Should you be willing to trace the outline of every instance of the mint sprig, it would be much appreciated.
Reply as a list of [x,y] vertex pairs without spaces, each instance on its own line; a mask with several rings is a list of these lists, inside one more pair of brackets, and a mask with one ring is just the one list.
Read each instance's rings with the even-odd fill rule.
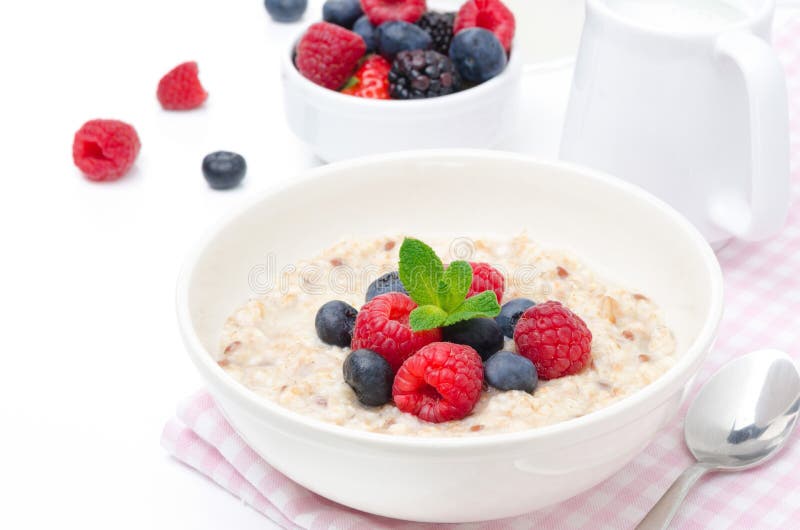
[[400,249],[399,277],[409,295],[419,306],[410,314],[409,323],[413,331],[422,331],[436,328],[475,318],[491,318],[500,313],[500,307],[495,292],[488,290],[466,299],[472,280],[472,268],[467,261],[453,261],[446,269],[440,259],[432,249],[422,241],[411,238],[405,238]]

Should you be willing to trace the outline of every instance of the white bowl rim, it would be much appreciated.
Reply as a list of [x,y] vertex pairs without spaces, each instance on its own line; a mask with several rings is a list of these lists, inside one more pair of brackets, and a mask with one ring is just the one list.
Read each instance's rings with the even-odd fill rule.
[[289,81],[308,91],[315,97],[324,99],[329,98],[329,104],[348,105],[354,108],[363,109],[381,108],[396,112],[404,112],[416,109],[439,111],[453,105],[468,103],[469,98],[478,97],[502,84],[518,81],[521,69],[519,53],[510,53],[505,69],[495,77],[476,86],[448,95],[434,98],[405,100],[380,100],[368,98],[355,97],[317,85],[302,75],[294,64],[293,58],[296,44],[308,28],[304,28],[291,43],[288,52],[283,54],[281,63],[284,75],[288,76]]
[[[671,388],[680,379],[690,380],[693,375],[686,373],[712,348],[723,312],[723,286],[721,269],[713,251],[704,238],[690,222],[665,202],[636,186],[602,172],[567,162],[542,160],[531,156],[508,152],[472,149],[433,149],[380,154],[337,162],[311,169],[298,176],[274,185],[234,208],[215,223],[189,253],[179,274],[176,295],[178,324],[187,350],[195,365],[205,377],[212,378],[224,388],[229,399],[234,399],[262,421],[264,411],[332,436],[358,443],[366,443],[389,449],[420,447],[431,449],[484,448],[518,442],[533,442],[563,436],[569,441],[569,433],[597,426],[602,430],[603,422],[659,395],[666,399]],[[459,437],[421,437],[369,432],[340,426],[297,413],[258,395],[232,378],[215,362],[194,331],[189,310],[189,292],[195,265],[204,251],[223,229],[273,195],[302,183],[307,183],[343,169],[408,160],[445,160],[453,158],[463,160],[488,158],[535,164],[543,168],[571,171],[638,197],[671,218],[693,242],[702,256],[710,282],[711,300],[703,327],[687,350],[666,373],[642,389],[606,407],[585,415],[546,426],[507,433]]]

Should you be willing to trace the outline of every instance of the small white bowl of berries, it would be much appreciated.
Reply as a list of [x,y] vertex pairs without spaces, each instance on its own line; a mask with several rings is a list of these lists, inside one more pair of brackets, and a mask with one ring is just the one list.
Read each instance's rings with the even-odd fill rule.
[[291,46],[282,60],[282,77],[286,116],[291,129],[320,158],[329,162],[371,154],[417,149],[458,147],[494,148],[514,129],[513,122],[517,110],[522,67],[513,50],[515,27],[514,14],[499,0],[467,0],[457,12],[428,10],[425,0],[327,0],[323,7],[323,20],[308,27]]

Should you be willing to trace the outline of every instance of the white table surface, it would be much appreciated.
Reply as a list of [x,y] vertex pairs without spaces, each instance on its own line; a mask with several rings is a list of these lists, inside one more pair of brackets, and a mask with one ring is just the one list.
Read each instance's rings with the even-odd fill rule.
[[[251,195],[316,163],[308,151],[288,132],[283,119],[277,51],[301,27],[272,25],[260,0],[72,0],[0,3],[0,136],[5,187],[0,193],[2,260],[0,294],[4,343],[0,384],[0,528],[192,528],[270,528],[265,518],[200,476],[169,458],[159,445],[160,431],[178,400],[202,386],[184,351],[176,326],[173,301],[175,278],[187,250],[216,218]],[[142,149],[133,173],[115,183],[100,186],[86,181],[71,163],[72,136],[84,121],[98,116],[132,122],[141,137]],[[171,68],[184,60],[197,60],[210,98],[203,109],[185,113],[164,113],[155,98],[156,82]],[[224,193],[209,190],[199,169],[204,154],[221,148],[244,154],[250,167],[243,188]]]
[[[216,218],[251,195],[318,162],[288,131],[283,119],[277,56],[299,25],[281,26],[271,23],[260,0],[73,0],[36,2],[3,2],[0,6],[0,143],[2,152],[0,312],[4,341],[0,386],[0,528],[215,528],[260,529],[273,527],[264,518],[194,472],[171,460],[158,445],[161,428],[179,400],[202,384],[183,351],[174,316],[174,282],[186,250]],[[102,185],[86,182],[71,162],[72,136],[84,121],[95,117],[116,118],[135,124],[143,144],[134,172],[117,183]],[[164,113],[154,97],[159,76],[184,60],[197,60],[210,97],[203,109],[185,113]],[[222,194],[208,189],[199,171],[203,155],[218,149],[234,150],[245,155],[250,170],[242,188]],[[320,0],[313,0],[306,19],[317,17]]]

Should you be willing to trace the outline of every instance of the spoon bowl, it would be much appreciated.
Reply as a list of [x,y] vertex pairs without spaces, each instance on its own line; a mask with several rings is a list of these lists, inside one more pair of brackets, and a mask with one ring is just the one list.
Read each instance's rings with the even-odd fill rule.
[[700,391],[688,410],[685,422],[685,435],[687,446],[697,460],[721,470],[738,470],[758,465],[775,454],[789,437],[797,419],[800,394],[800,377],[793,361],[784,353],[774,350],[760,350],[735,359],[719,370]]
[[708,471],[737,471],[757,466],[775,455],[787,441],[796,423],[800,406],[800,375],[794,362],[784,353],[777,350],[759,350],[730,361],[712,376],[700,391],[688,410],[684,426],[686,443],[697,462],[681,474],[636,528],[641,530],[666,529],[692,485]]

